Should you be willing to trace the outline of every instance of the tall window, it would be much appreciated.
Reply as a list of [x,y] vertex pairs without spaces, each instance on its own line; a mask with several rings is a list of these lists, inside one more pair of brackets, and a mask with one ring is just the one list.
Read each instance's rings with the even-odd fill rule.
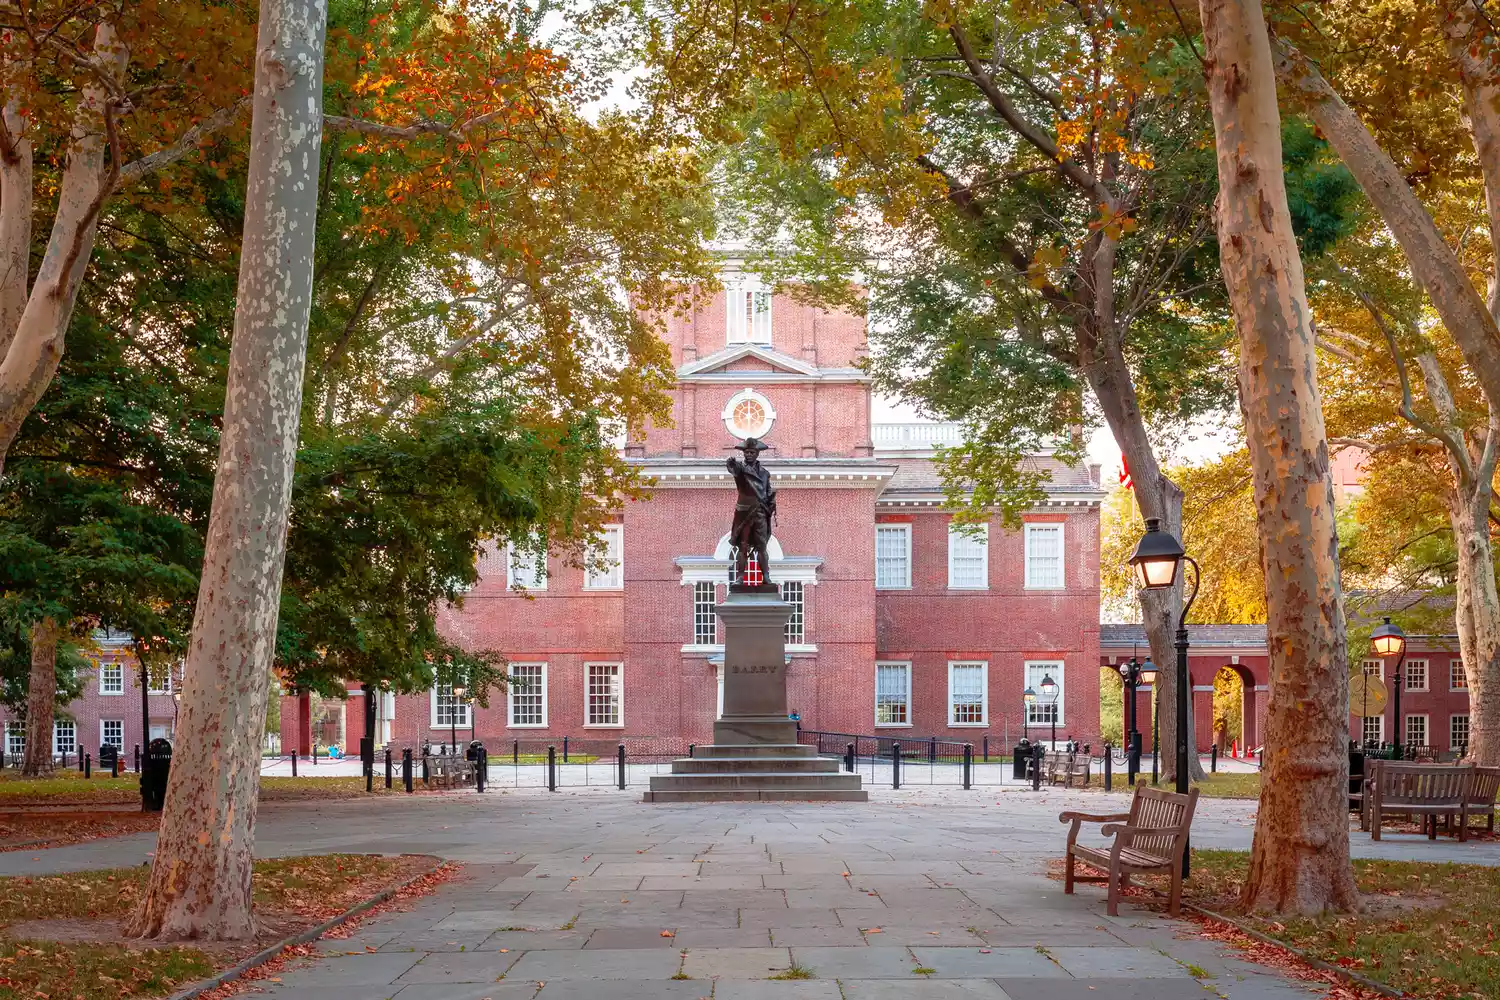
[[1384,669],[1384,661],[1380,660],[1364,660],[1361,665],[1364,676],[1372,676],[1383,679]]
[[907,524],[876,524],[876,560],[875,589],[902,589],[911,587],[911,526]]
[[1059,589],[1065,587],[1064,556],[1064,526],[1060,523],[1027,523],[1025,527],[1025,587],[1035,589]]
[[148,664],[147,670],[148,678],[148,693],[154,695],[167,695],[172,693],[172,663],[159,663]]
[[804,584],[800,581],[788,581],[780,584],[781,599],[793,607],[785,627],[785,642],[792,644],[801,644],[805,642]]
[[26,736],[24,723],[17,721],[11,721],[6,723],[6,752],[11,755],[16,756],[24,755],[26,740]]
[[[599,538],[589,552],[590,567],[586,569],[584,586],[588,589],[621,589],[623,585],[623,525],[607,525],[603,529]],[[603,566],[596,569],[592,564],[595,558],[602,560]]]
[[53,749],[54,756],[66,753],[71,754],[76,753],[77,748],[76,733],[76,723],[72,720],[54,720]]
[[1467,690],[1468,686],[1467,676],[1461,659],[1452,659],[1450,663],[1449,671],[1450,677],[1450,691]]
[[950,662],[949,667],[949,725],[984,725],[986,721],[987,681],[987,662]]
[[709,581],[698,581],[693,584],[693,640],[695,645],[711,645],[717,642],[717,619],[714,609],[716,605],[716,585]]
[[1428,690],[1428,662],[1424,660],[1410,660],[1403,666],[1403,682],[1405,691],[1413,691],[1424,692]]
[[432,724],[434,728],[470,728],[470,705],[466,700],[454,696],[451,683],[447,682],[438,682],[433,689],[433,699]]
[[622,665],[618,663],[591,663],[586,665],[586,726],[622,726]]
[[[1025,685],[1037,693],[1037,699],[1027,705],[1027,717],[1030,725],[1041,725],[1062,724],[1065,692],[1064,663],[1060,661],[1028,661],[1025,665]],[[1049,699],[1043,692],[1043,680],[1050,677],[1057,689],[1055,699]]]
[[1405,722],[1405,742],[1406,746],[1421,747],[1428,746],[1428,717],[1424,715],[1407,715]]
[[99,672],[99,694],[104,695],[124,695],[124,677],[122,664],[115,662],[100,663]]
[[123,724],[123,720],[112,720],[104,719],[100,721],[101,731],[101,745],[112,745],[122,751],[125,747]]
[[909,726],[911,722],[909,711],[911,696],[911,665],[907,663],[876,663],[876,708],[875,725],[880,726]]
[[1362,724],[1362,741],[1367,744],[1372,743],[1378,744],[1384,742],[1384,720],[1383,716],[1365,717]]
[[977,535],[967,530],[960,530],[955,526],[950,526],[948,537],[949,571],[948,586],[953,589],[983,589],[987,587],[988,525],[981,525]]
[[513,727],[546,727],[547,720],[546,663],[515,663],[510,665],[508,685],[509,710],[509,725]]
[[1450,750],[1459,751],[1466,751],[1470,733],[1470,717],[1467,713],[1450,716]]
[[521,588],[531,590],[545,590],[547,583],[546,560],[545,555],[519,551],[513,545],[508,548],[508,584],[513,588]]
[[772,343],[772,293],[768,290],[739,287],[726,288],[727,318],[727,342],[732,343],[748,342],[766,344]]

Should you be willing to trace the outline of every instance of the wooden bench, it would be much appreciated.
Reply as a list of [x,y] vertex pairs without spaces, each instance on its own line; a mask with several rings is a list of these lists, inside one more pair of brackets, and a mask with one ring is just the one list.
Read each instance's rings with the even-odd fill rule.
[[445,787],[450,788],[474,783],[474,763],[459,755],[436,755],[428,757],[428,776],[427,783],[429,787]]
[[1076,778],[1084,788],[1088,785],[1091,771],[1091,758],[1089,754],[1081,752],[1066,752],[1051,755],[1046,758],[1044,776],[1050,785],[1061,784],[1070,788]]
[[1460,840],[1466,840],[1470,816],[1484,818],[1486,831],[1494,833],[1496,801],[1500,794],[1500,767],[1484,767],[1472,766],[1473,774],[1464,805],[1458,816]]
[[[1391,761],[1366,762],[1368,770],[1364,799],[1364,820],[1375,841],[1381,840],[1384,819],[1389,816],[1405,815],[1421,817],[1429,839],[1437,839],[1437,818],[1466,814],[1475,768],[1468,765],[1421,764]],[[1466,821],[1460,828],[1459,839],[1466,840]]]
[[[1108,882],[1107,910],[1110,916],[1118,915],[1119,892],[1135,874],[1166,873],[1170,875],[1169,913],[1175,917],[1180,911],[1183,855],[1199,791],[1196,787],[1184,795],[1137,785],[1129,813],[1103,815],[1063,812],[1059,822],[1072,823],[1067,842],[1065,893],[1071,894],[1077,881]],[[1104,823],[1100,833],[1114,838],[1111,846],[1098,848],[1079,844],[1077,838],[1082,822]],[[1075,876],[1075,861],[1081,861],[1107,874],[1102,877]]]

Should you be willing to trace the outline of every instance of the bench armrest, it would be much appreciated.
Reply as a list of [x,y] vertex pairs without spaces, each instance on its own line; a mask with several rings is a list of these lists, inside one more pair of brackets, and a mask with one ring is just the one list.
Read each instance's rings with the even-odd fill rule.
[[1106,823],[1125,821],[1129,819],[1129,813],[1096,815],[1072,811],[1065,811],[1059,817],[1060,823],[1072,823],[1068,836],[1067,844],[1069,848],[1074,845],[1083,822]]
[[1119,836],[1123,842],[1127,844],[1138,836],[1157,836],[1174,835],[1180,833],[1182,828],[1178,825],[1159,827],[1152,827],[1134,826],[1123,824],[1111,824],[1104,826],[1101,830],[1101,834],[1108,836]]

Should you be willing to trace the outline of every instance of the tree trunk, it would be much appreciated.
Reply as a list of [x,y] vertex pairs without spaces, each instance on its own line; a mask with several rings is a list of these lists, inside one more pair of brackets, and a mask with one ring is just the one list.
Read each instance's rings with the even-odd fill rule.
[[1364,124],[1301,53],[1283,40],[1277,39],[1276,72],[1286,87],[1303,101],[1315,123],[1342,159],[1403,249],[1414,277],[1427,292],[1433,305],[1490,400],[1500,400],[1500,329],[1454,253],[1390,157],[1382,150]]
[[20,112],[19,99],[13,98],[6,102],[0,115],[5,131],[5,141],[0,151],[0,359],[4,358],[14,337],[25,307],[29,282],[33,200],[33,151],[31,141],[25,137],[25,121]]
[[[52,230],[35,282],[0,364],[0,473],[9,449],[23,422],[54,377],[63,353],[64,337],[92,251],[101,202],[111,181],[105,167],[107,92],[101,83],[93,82],[83,88],[73,124]],[[106,21],[97,26],[92,60],[105,72],[122,73],[129,53],[118,40],[112,24]],[[13,238],[20,224],[12,221],[12,229],[0,233],[6,239]],[[9,297],[0,297],[0,304],[9,303]]]
[[53,769],[52,751],[54,720],[54,706],[57,691],[56,664],[57,649],[60,631],[52,619],[47,618],[33,625],[31,632],[31,664],[27,697],[26,740],[22,774],[28,778],[49,775]]
[[1457,558],[1456,616],[1459,632],[1461,653],[1469,687],[1470,715],[1469,757],[1486,766],[1500,765],[1500,719],[1489,709],[1500,696],[1500,599],[1497,595],[1492,543],[1488,528],[1488,510],[1493,489],[1482,483],[1477,495],[1463,496],[1457,488],[1449,491],[1450,518],[1454,529]]
[[327,0],[263,0],[260,13],[244,234],[222,439],[201,581],[180,706],[178,738],[155,861],[145,897],[128,930],[144,938],[234,940],[252,937],[251,881],[260,756],[280,595],[292,474],[297,443],[311,296]]
[[1250,869],[1242,901],[1250,909],[1305,913],[1354,909],[1358,898],[1350,864],[1347,804],[1348,675],[1329,458],[1317,382],[1315,345],[1302,268],[1286,201],[1275,72],[1260,0],[1200,0],[1220,185],[1217,208],[1222,266],[1241,344],[1239,383],[1252,469],[1267,599],[1271,678],[1266,728],[1267,753]]
[[1450,59],[1458,70],[1464,97],[1464,107],[1483,178],[1492,249],[1496,262],[1489,289],[1488,304],[1492,315],[1500,317],[1500,252],[1500,105],[1500,81],[1496,75],[1497,43],[1490,26],[1490,19],[1473,0],[1443,0],[1441,7]]

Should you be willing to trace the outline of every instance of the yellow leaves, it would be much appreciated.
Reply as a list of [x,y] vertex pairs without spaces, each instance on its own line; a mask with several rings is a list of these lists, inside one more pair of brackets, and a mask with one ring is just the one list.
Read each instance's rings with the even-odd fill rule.
[[1124,236],[1134,232],[1138,225],[1137,220],[1122,212],[1116,212],[1107,205],[1101,204],[1099,208],[1099,217],[1089,223],[1090,230],[1102,230],[1107,237],[1113,240],[1118,241]]
[[1140,170],[1154,170],[1154,158],[1148,150],[1132,150],[1125,153],[1126,162]]
[[1054,283],[1052,272],[1061,267],[1066,258],[1066,247],[1045,247],[1037,250],[1027,269],[1027,282],[1030,287],[1040,290]]
[[1056,122],[1057,142],[1060,153],[1070,153],[1083,145],[1088,135],[1088,127],[1085,122],[1073,120],[1060,120]]

